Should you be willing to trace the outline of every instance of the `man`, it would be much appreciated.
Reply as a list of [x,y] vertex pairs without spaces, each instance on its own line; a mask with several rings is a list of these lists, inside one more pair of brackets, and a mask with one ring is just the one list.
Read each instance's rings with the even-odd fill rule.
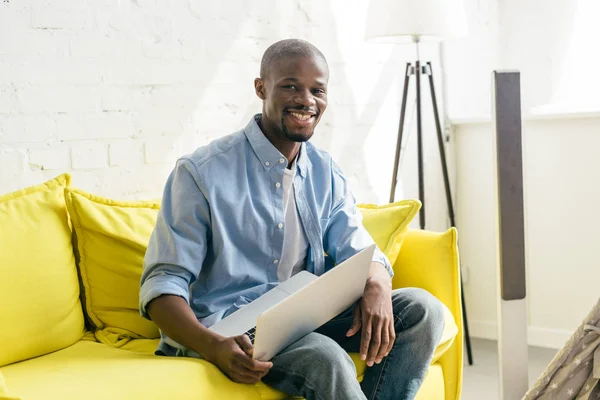
[[[421,385],[443,329],[443,310],[440,302],[427,292],[416,289],[391,290],[391,265],[381,251],[376,250],[363,296],[358,304],[282,351],[269,362],[252,360],[252,344],[246,335],[228,338],[212,333],[207,328],[303,269],[318,275],[374,243],[362,225],[361,215],[342,173],[327,153],[318,150],[308,143],[327,105],[328,65],[322,53],[308,42],[292,39],[277,42],[266,50],[261,63],[260,77],[254,81],[256,94],[263,100],[262,114],[256,115],[243,130],[215,141],[180,159],[167,181],[160,213],[146,255],[140,294],[140,312],[161,327],[162,339],[157,354],[201,357],[215,364],[233,381],[251,384],[260,380],[286,393],[312,399],[412,399]],[[360,386],[356,379],[356,370],[347,352],[359,352],[369,367]]]

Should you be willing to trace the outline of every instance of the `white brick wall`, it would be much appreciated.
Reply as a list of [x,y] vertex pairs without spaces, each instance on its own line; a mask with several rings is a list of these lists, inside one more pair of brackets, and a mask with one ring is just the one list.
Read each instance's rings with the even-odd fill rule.
[[[282,38],[297,37],[311,41],[325,53],[331,68],[330,106],[313,140],[335,156],[354,184],[354,189],[360,201],[381,202],[387,198],[397,125],[401,73],[405,62],[413,58],[413,49],[366,44],[363,38],[367,0],[359,0],[350,7],[340,0],[228,1],[175,0],[170,2],[143,1],[7,0],[0,3],[0,194],[40,182],[65,171],[73,173],[73,185],[102,195],[124,198],[160,197],[166,177],[179,155],[191,152],[199,145],[244,127],[252,115],[260,111],[261,104],[254,94],[253,80],[258,75],[260,58],[269,45]],[[376,157],[377,163],[367,161]]]
[[5,114],[0,117],[0,141],[3,143],[12,143],[45,141],[50,139],[56,135],[56,121],[48,116],[42,115],[25,115]]
[[76,170],[85,170],[106,168],[108,165],[108,158],[107,145],[99,141],[97,142],[93,142],[79,143],[71,147],[71,160],[72,168]]
[[9,150],[0,150],[0,178],[3,183],[13,190],[17,187],[16,180],[23,172],[25,168],[24,164],[25,162],[25,155],[19,151]]
[[109,165],[112,167],[131,167],[143,164],[143,142],[136,140],[125,140],[123,141],[114,141],[109,144]]
[[72,113],[62,113],[58,115],[58,131],[57,135],[59,140],[72,140],[99,139],[103,140],[117,138],[130,138],[133,134],[133,123],[130,115],[126,113],[115,111],[104,111],[106,112],[84,114]]
[[54,148],[50,149],[33,149],[29,150],[29,167],[33,169],[38,168],[44,170],[55,170],[60,172],[69,169],[70,159],[68,148]]

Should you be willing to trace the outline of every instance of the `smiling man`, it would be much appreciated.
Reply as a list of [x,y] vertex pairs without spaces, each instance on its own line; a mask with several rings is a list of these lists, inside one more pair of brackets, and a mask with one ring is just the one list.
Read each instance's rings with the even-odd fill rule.
[[[443,329],[443,309],[441,303],[427,292],[417,289],[392,290],[390,263],[380,250],[376,249],[362,298],[356,305],[282,351],[269,362],[252,360],[252,345],[248,336],[222,337],[206,329],[302,270],[319,275],[372,244],[373,240],[362,226],[361,216],[343,174],[328,154],[317,149],[308,142],[327,106],[328,65],[322,53],[307,41],[290,39],[275,43],[266,50],[261,63],[260,77],[254,81],[256,94],[263,102],[262,114],[255,115],[244,129],[215,141],[178,161],[166,184],[160,213],[147,250],[140,292],[140,311],[160,327],[163,336],[156,354],[201,357],[215,364],[233,381],[250,384],[262,381],[286,393],[312,399],[412,399],[420,387]],[[358,352],[368,365],[362,384],[357,381],[355,367],[347,352]]]

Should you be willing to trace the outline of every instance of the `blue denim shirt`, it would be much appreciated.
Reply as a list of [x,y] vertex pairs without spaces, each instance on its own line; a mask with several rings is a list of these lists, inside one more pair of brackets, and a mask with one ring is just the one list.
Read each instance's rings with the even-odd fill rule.
[[[154,298],[167,294],[180,296],[188,301],[199,321],[208,327],[278,285],[277,269],[282,250],[285,227],[279,228],[279,224],[285,221],[282,181],[287,160],[263,134],[257,122],[259,114],[242,130],[217,140],[180,159],[166,182],[161,208],[146,253],[140,291],[140,312],[147,319],[146,305]],[[330,156],[307,142],[302,144],[296,164],[297,172],[293,182],[293,192],[302,224],[309,246],[306,269],[318,276],[374,242],[362,224],[362,217],[343,175]],[[179,345],[163,334],[157,354],[174,355]],[[378,248],[372,260],[382,264],[393,274],[389,261]]]

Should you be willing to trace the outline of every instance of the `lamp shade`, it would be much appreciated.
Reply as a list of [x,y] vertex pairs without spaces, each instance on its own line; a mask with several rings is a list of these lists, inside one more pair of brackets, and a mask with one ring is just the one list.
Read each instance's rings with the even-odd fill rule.
[[390,41],[398,41],[398,39],[415,37],[427,39],[439,40],[466,36],[468,31],[464,7],[462,0],[369,0],[369,6],[366,24],[366,31],[365,36],[367,40]]

